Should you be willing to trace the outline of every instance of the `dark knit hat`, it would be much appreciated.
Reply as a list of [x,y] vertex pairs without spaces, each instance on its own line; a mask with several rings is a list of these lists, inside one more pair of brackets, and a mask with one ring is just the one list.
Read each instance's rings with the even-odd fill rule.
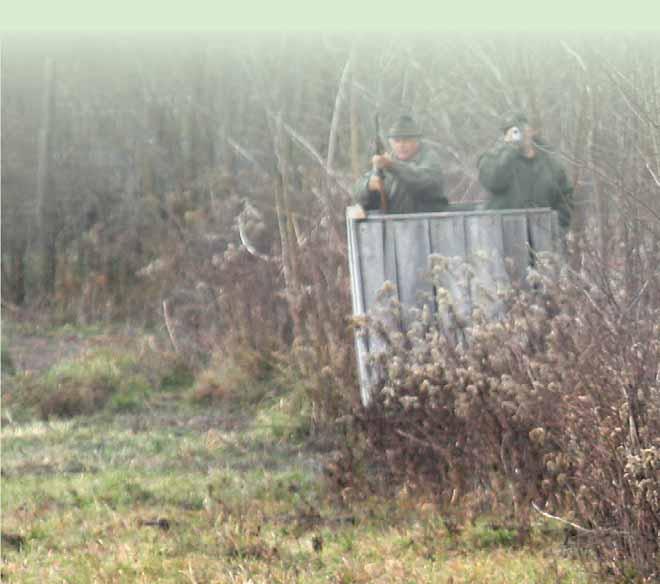
[[500,125],[501,132],[507,132],[510,128],[515,126],[520,127],[528,124],[528,118],[524,113],[520,112],[509,112],[502,117]]
[[388,131],[388,138],[396,138],[419,137],[423,134],[417,125],[412,116],[408,114],[403,114],[399,118]]

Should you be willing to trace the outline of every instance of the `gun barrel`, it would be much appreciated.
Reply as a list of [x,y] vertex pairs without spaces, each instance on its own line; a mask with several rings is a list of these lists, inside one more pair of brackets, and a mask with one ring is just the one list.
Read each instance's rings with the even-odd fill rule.
[[[379,115],[377,112],[374,116],[375,128],[374,143],[374,154],[381,155],[385,153],[385,146],[380,133],[380,122]],[[383,187],[379,188],[380,198],[380,202],[381,212],[385,214],[388,212],[388,196]],[[374,168],[375,174],[384,182],[385,178],[385,174],[383,170]]]

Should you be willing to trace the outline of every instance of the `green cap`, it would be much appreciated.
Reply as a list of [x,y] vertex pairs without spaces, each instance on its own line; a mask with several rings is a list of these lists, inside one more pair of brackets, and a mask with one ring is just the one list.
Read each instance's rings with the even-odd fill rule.
[[403,114],[399,118],[388,131],[388,138],[396,138],[419,137],[423,134],[410,114]]
[[524,126],[528,124],[528,120],[527,116],[523,113],[519,112],[509,112],[502,117],[500,125],[501,132],[507,132],[510,128],[515,126],[520,127]]

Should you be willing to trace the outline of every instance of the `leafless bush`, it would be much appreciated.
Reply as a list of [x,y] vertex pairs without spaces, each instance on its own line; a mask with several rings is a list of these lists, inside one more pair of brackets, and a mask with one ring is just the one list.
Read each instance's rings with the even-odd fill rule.
[[[380,356],[385,376],[374,401],[363,419],[374,453],[382,453],[393,476],[412,484],[435,484],[438,496],[454,503],[464,494],[466,503],[486,490],[493,505],[508,506],[521,521],[527,522],[533,504],[545,512],[569,518],[583,528],[602,564],[617,575],[636,573],[640,578],[657,576],[658,537],[660,533],[660,323],[660,308],[647,288],[658,287],[657,256],[634,289],[630,287],[619,268],[608,266],[607,276],[595,257],[584,263],[592,268],[574,271],[548,255],[528,278],[533,287],[513,291],[506,300],[508,307],[504,317],[491,323],[477,319],[467,332],[471,340],[466,348],[457,347],[449,338],[439,315],[424,309],[405,333],[380,329],[389,350]],[[587,247],[574,252],[585,256]]]
[[[348,410],[355,395],[355,362],[352,333],[348,326],[350,315],[350,292],[344,221],[346,191],[335,182],[323,184],[322,175],[312,173],[305,178],[317,193],[311,202],[308,193],[289,187],[288,204],[307,197],[307,213],[293,213],[290,207],[272,208],[274,182],[253,177],[249,191],[240,196],[237,192],[214,202],[194,194],[172,193],[169,211],[170,232],[178,235],[178,244],[170,248],[171,252],[141,271],[141,277],[159,288],[163,311],[162,317],[174,349],[204,372],[198,386],[198,397],[217,397],[227,392],[227,370],[231,378],[239,368],[241,377],[252,368],[240,366],[247,354],[269,362],[308,403],[313,427],[330,424],[338,415]],[[278,230],[280,220],[285,226]]]

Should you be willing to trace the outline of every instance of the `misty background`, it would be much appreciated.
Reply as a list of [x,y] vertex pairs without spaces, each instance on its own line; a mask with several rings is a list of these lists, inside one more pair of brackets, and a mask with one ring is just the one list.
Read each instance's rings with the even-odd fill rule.
[[[84,357],[74,362],[85,376],[16,375],[3,391],[3,404],[39,406],[42,417],[83,415],[104,407],[133,369],[184,370],[188,382],[175,409],[191,400],[208,409],[234,400],[243,415],[260,420],[246,404],[278,403],[276,413],[294,421],[302,437],[338,454],[324,472],[334,494],[381,492],[397,506],[390,487],[429,489],[448,511],[516,517],[524,541],[535,508],[572,520],[601,573],[641,582],[657,581],[660,520],[660,268],[660,34],[656,32],[362,33],[305,32],[142,33],[140,32],[4,33],[1,46],[2,161],[2,320],[128,331],[142,348],[123,347],[134,359],[127,374],[109,362],[119,381],[89,382],[95,368]],[[446,340],[439,316],[425,313],[407,330],[376,330],[388,343],[381,357],[385,378],[368,409],[359,402],[354,336],[370,324],[351,317],[345,214],[355,180],[369,168],[377,113],[384,132],[403,111],[414,114],[441,157],[447,195],[452,203],[487,199],[478,181],[477,158],[498,139],[501,116],[522,109],[562,161],[575,188],[575,210],[559,270],[535,271],[536,286],[508,291],[503,318],[488,323],[474,317],[467,346],[457,347]],[[150,406],[146,392],[129,395],[129,407]],[[149,371],[149,386],[162,390],[161,375]]]
[[[156,323],[166,289],[217,285],[204,271],[232,246],[250,251],[255,271],[271,264],[261,258],[277,258],[285,275],[280,288],[291,287],[300,246],[331,240],[340,256],[344,251],[343,216],[355,178],[368,168],[375,113],[380,114],[384,131],[401,111],[412,111],[441,155],[448,196],[454,202],[488,198],[477,181],[476,159],[499,136],[499,118],[509,110],[524,110],[561,157],[575,186],[576,210],[572,228],[578,233],[590,224],[589,238],[603,258],[625,262],[632,278],[651,250],[657,250],[660,178],[660,35],[652,33],[419,33],[164,33],[75,33],[7,33],[2,42],[2,295],[4,302],[54,307],[65,320],[128,319]],[[620,240],[626,249],[612,249]]]

